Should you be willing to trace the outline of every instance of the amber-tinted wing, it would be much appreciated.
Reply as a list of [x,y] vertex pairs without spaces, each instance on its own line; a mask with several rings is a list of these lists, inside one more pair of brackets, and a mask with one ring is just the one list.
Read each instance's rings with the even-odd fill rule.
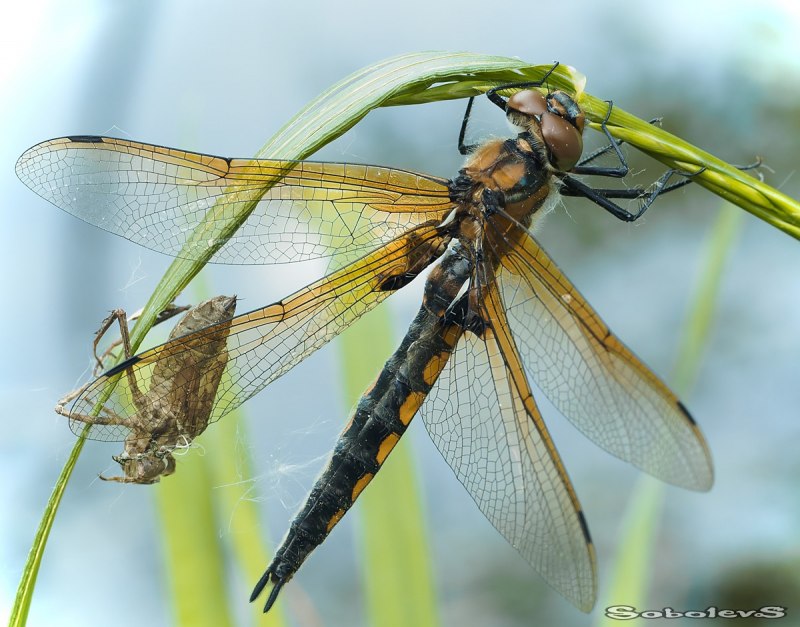
[[708,490],[714,480],[709,450],[699,429],[684,407],[660,379],[632,354],[606,326],[591,307],[528,233],[518,232],[518,246],[504,258],[497,280],[507,318],[527,372],[549,399],[578,429],[604,449],[662,480],[695,490]]
[[555,589],[584,611],[589,611],[595,602],[596,582],[594,553],[576,495],[532,397],[496,292],[493,299],[488,293],[482,318],[491,322],[481,338],[468,331],[464,333],[448,363],[422,407],[422,416],[432,440],[490,522]]
[[[119,139],[100,137],[70,137],[46,141],[31,148],[20,157],[15,169],[20,179],[41,197],[80,219],[151,249],[174,256],[200,257],[212,242],[229,235],[229,242],[212,257],[213,262],[237,264],[283,263],[330,256],[333,252],[353,258],[354,253],[365,254],[427,220],[440,219],[452,208],[445,179],[384,167],[352,164],[223,158]],[[256,205],[248,218],[232,236],[222,230],[229,220],[249,205]],[[195,227],[204,221],[203,233],[192,236]],[[193,241],[188,250],[183,250],[191,235]]]
[[[411,269],[418,269],[433,260],[431,251],[440,249],[444,239],[438,232],[436,223],[419,225],[372,253],[308,286],[279,302],[237,317],[231,320],[227,343],[227,366],[221,379],[209,423],[238,406],[330,340],[392,293],[385,285],[387,277],[403,276]],[[71,415],[90,416],[98,406],[102,406],[99,422],[106,420],[109,424],[95,425],[88,434],[90,438],[110,441],[126,439],[132,423],[141,424],[142,410],[149,406],[158,408],[160,399],[152,397],[149,391],[155,366],[167,358],[178,364],[186,361],[181,354],[186,351],[199,352],[200,346],[218,336],[213,327],[175,339],[141,354],[96,379],[76,400],[70,409]],[[86,421],[73,418],[71,426],[76,435],[83,432]],[[130,382],[137,384],[146,401],[135,402],[136,393]],[[198,386],[191,379],[180,383],[187,390]],[[208,360],[208,368],[224,366],[225,362]],[[116,383],[110,398],[106,399],[108,383]],[[146,424],[139,430],[148,431]],[[163,417],[156,415],[154,422]]]

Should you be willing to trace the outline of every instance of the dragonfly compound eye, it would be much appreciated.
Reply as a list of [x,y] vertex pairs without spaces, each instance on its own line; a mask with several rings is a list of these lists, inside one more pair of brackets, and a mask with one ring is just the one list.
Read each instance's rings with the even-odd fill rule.
[[534,90],[521,90],[510,97],[507,102],[507,111],[511,112],[512,110],[529,116],[539,116],[548,110],[546,98],[539,92]]
[[550,156],[550,162],[558,171],[569,171],[579,160],[583,150],[582,137],[580,130],[571,122],[556,114],[547,112],[541,115],[541,132]]

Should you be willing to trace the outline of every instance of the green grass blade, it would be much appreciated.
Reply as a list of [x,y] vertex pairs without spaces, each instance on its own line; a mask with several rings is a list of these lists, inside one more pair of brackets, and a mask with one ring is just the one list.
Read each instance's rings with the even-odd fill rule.
[[375,627],[404,627],[408,625],[434,627],[439,624],[436,591],[424,513],[423,501],[410,440],[406,438],[398,444],[387,460],[377,479],[379,486],[362,497],[360,526],[362,571],[367,603],[368,624]]
[[26,623],[41,562],[49,534],[52,528],[56,513],[71,474],[77,462],[85,441],[84,439],[78,439],[55,485],[47,503],[24,568],[10,616],[9,627],[23,627]]
[[[173,624],[188,627],[209,627],[233,625],[225,582],[225,546],[217,532],[218,526],[213,499],[213,483],[209,458],[201,453],[210,434],[206,432],[194,440],[193,446],[176,456],[177,470],[175,474],[159,482],[154,488],[162,542],[162,551],[170,592],[166,597],[172,601]],[[203,280],[198,279],[194,290],[197,304],[209,296]],[[211,457],[220,452],[214,449]]]
[[[362,578],[367,606],[367,623],[373,627],[405,627],[409,625],[432,627],[439,624],[422,501],[409,438],[404,438],[395,448],[376,477],[360,498],[355,510],[360,516],[358,539]],[[374,379],[392,349],[392,330],[384,308],[367,314],[359,326],[342,335],[342,367],[345,395],[349,406],[354,406],[369,382]]]
[[[614,559],[608,592],[598,603],[600,610],[595,624],[599,627],[611,627],[619,624],[619,620],[607,617],[604,612],[606,607],[618,605],[631,606],[639,610],[648,609],[647,602],[651,570],[656,562],[653,557],[663,500],[664,485],[650,476],[641,476],[638,481],[630,497],[623,519],[620,531],[619,549]],[[626,625],[646,625],[647,620],[634,619],[625,621]]]
[[[324,93],[300,112],[264,146],[257,155],[288,159],[300,159],[306,157],[350,128],[377,106],[404,103],[391,101],[394,97],[412,99],[414,94],[424,92],[429,86],[467,75],[501,81],[519,80],[519,76],[531,77],[538,69],[515,59],[471,54],[438,52],[411,54],[393,58],[360,71],[345,79]],[[223,221],[217,214],[218,208],[212,208],[206,219],[196,230],[188,245],[193,246],[198,242],[215,242],[201,259],[175,259],[155,289],[131,334],[132,350],[137,350],[159,313],[179,294],[246,218],[250,211],[244,211]],[[78,440],[61,472],[46,507],[25,566],[12,612],[12,624],[21,626],[25,623],[44,549],[58,507],[83,445],[83,440]]]
[[[242,482],[242,477],[252,477],[251,465],[245,450],[239,448],[239,438],[243,436],[242,412],[238,409],[194,440],[200,450],[193,447],[177,458],[178,470],[175,475],[164,480],[156,487],[157,503],[161,524],[165,563],[169,574],[176,624],[191,626],[235,624],[230,607],[246,598],[244,592],[229,598],[224,565],[228,556],[247,582],[256,581],[267,563],[268,553],[263,541],[256,504],[247,498],[248,485]],[[276,627],[285,625],[281,608],[277,607],[266,617],[260,607],[252,606],[253,624]],[[208,298],[209,291],[199,278],[195,283],[196,303]],[[184,528],[187,524],[192,527],[188,534]]]
[[[410,103],[433,86],[444,83],[451,86],[449,92],[437,91],[438,99],[458,97],[464,93],[457,82],[464,76],[486,80],[490,86],[496,82],[522,80],[541,75],[550,66],[531,66],[518,60],[465,53],[434,52],[430,53],[415,53],[392,58],[359,71],[330,88],[307,105],[258,151],[256,156],[291,160],[304,159],[354,126],[372,110],[380,106]],[[257,198],[232,215],[229,208],[212,207],[187,242],[185,250],[191,250],[193,259],[181,258],[175,259],[156,288],[131,334],[131,342],[135,349],[151,326],[157,314],[164,309],[242,224],[258,203]],[[264,193],[280,178],[264,186]],[[197,250],[204,251],[198,259]]]
[[[155,489],[164,548],[164,552],[174,616],[173,624],[189,627],[226,627],[233,624],[227,595],[224,552],[219,537],[211,494],[213,486],[206,458],[196,450],[190,448],[188,453],[179,457],[179,471],[159,483]],[[196,442],[205,440],[201,435]]]
[[[251,486],[242,482],[242,477],[252,477],[249,459],[238,445],[243,437],[242,411],[236,411],[195,440],[206,453],[193,449],[178,459],[179,471],[161,482],[156,489],[166,565],[168,571],[176,625],[216,627],[235,624],[231,607],[246,600],[247,594],[239,591],[230,599],[226,571],[226,559],[230,557],[248,586],[260,577],[269,559],[269,551],[263,540],[264,533],[256,502],[247,497]],[[250,605],[252,623],[266,627],[282,627],[286,624],[280,600],[268,615],[263,614],[261,604]]]
[[691,391],[713,320],[716,302],[728,257],[737,239],[743,224],[743,215],[725,202],[721,208],[707,245],[706,258],[701,265],[703,269],[696,290],[696,294],[681,342],[672,379],[674,388],[680,395],[685,396]]
[[[609,132],[615,137],[621,139],[671,168],[698,174],[692,177],[695,182],[724,199],[740,207],[794,237],[800,239],[800,203],[747,173],[654,125],[648,123],[626,112],[615,105],[608,121]],[[584,93],[578,100],[595,129],[608,112],[608,103]]]
[[[632,606],[640,610],[648,609],[647,596],[653,564],[657,563],[653,556],[664,493],[664,484],[644,475],[639,481],[628,503],[620,535],[619,550],[612,567],[611,583],[608,593],[599,605],[603,608],[615,605]],[[700,363],[703,348],[707,342],[725,263],[734,245],[742,223],[742,214],[726,204],[722,208],[708,240],[706,258],[700,265],[702,270],[685,326],[674,375],[675,391],[684,398],[690,390]],[[600,613],[596,624],[600,627],[618,626],[619,622]],[[645,619],[625,620],[630,625],[646,625],[652,622]]]
[[[252,495],[254,487],[252,465],[245,443],[249,441],[245,428],[244,411],[235,410],[206,432],[204,444],[208,451],[214,451],[206,457],[210,463],[213,488],[211,494],[218,517],[218,524],[241,577],[248,587],[260,578],[271,557],[272,547],[265,544],[266,524],[261,518],[259,505]],[[253,623],[265,627],[283,627],[287,624],[284,616],[282,596],[268,614],[264,614],[262,603],[253,603],[250,608]],[[233,600],[238,603],[245,601],[248,594],[241,594]]]

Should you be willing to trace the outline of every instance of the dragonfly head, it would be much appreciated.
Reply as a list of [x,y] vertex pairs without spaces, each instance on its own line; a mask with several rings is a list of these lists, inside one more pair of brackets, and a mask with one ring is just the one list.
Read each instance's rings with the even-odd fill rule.
[[99,477],[104,480],[125,483],[150,484],[157,483],[161,477],[173,474],[176,468],[176,463],[173,455],[169,452],[148,451],[144,453],[129,455],[127,450],[120,455],[112,457],[122,468],[124,476],[116,477]]
[[547,149],[550,164],[559,171],[569,171],[578,161],[583,151],[582,134],[585,123],[585,115],[573,98],[564,91],[555,91],[545,95],[536,90],[526,89],[516,93],[509,98],[506,104],[506,115],[511,123],[535,135],[541,137]]

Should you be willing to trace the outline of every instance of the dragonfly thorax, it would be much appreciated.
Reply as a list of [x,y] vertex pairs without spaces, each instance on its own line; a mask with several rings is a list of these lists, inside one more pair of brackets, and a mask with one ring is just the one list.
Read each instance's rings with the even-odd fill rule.
[[[503,216],[507,219],[526,228],[530,225],[533,215],[542,205],[551,191],[552,172],[548,165],[548,154],[542,143],[529,133],[522,133],[516,139],[492,140],[483,144],[472,154],[456,179],[450,183],[451,197],[462,206],[459,210],[463,222],[467,215],[480,221]],[[462,226],[462,240],[466,234]]]

